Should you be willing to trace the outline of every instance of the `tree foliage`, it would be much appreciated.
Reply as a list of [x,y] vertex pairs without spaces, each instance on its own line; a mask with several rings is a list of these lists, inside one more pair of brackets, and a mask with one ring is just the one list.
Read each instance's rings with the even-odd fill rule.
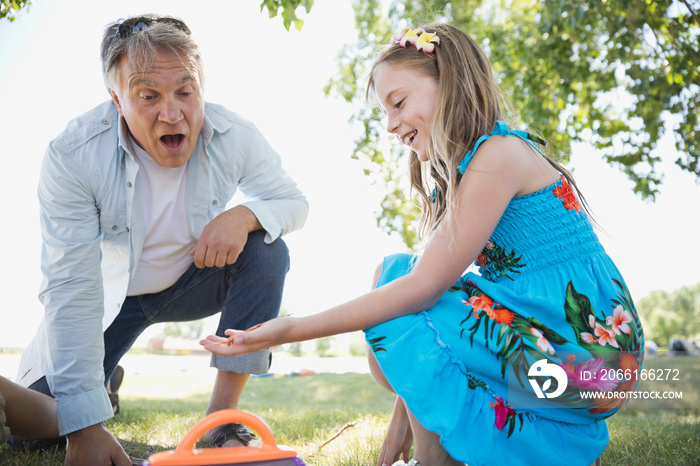
[[654,341],[661,346],[667,346],[670,338],[694,339],[700,332],[700,283],[693,286],[685,286],[671,293],[663,291],[654,291],[638,301],[636,307],[642,319],[646,338]]
[[26,7],[28,8],[32,3],[28,0],[2,0],[0,3],[0,19],[7,18],[11,22],[16,19],[16,14],[22,9]]
[[263,0],[261,4],[261,12],[265,7],[268,11],[269,17],[273,18],[280,14],[283,20],[284,27],[289,31],[291,25],[293,24],[297,30],[301,30],[303,26],[304,21],[298,17],[297,12],[298,7],[303,7],[308,14],[314,4],[314,0]]
[[[572,142],[585,141],[601,150],[606,161],[620,168],[634,182],[634,190],[644,199],[654,199],[663,180],[657,164],[666,154],[660,154],[656,147],[670,121],[678,153],[676,164],[700,178],[698,104],[700,97],[700,29],[698,25],[699,0],[592,0],[577,2],[558,0],[393,0],[387,3],[376,0],[355,0],[354,6],[358,39],[356,43],[346,45],[339,60],[339,72],[330,82],[326,90],[354,103],[363,102],[363,80],[369,63],[379,47],[387,43],[392,34],[407,26],[414,26],[435,20],[450,22],[475,38],[490,57],[501,86],[512,102],[519,119],[546,136],[558,149],[566,163]],[[363,107],[351,120],[361,125],[364,131],[355,143],[354,157],[362,161],[366,173],[386,183],[387,191],[377,223],[388,231],[398,231],[409,247],[416,243],[413,221],[417,215],[416,209],[397,181],[397,163],[402,156],[398,147],[380,149],[383,138],[379,114]]]
[[[284,26],[288,31],[293,23],[297,30],[301,30],[304,24],[303,20],[298,17],[297,12],[298,7],[303,7],[308,14],[314,4],[314,0],[262,0],[260,6],[262,10],[267,8],[270,18],[275,18],[278,14],[282,17]],[[0,19],[6,18],[10,21],[14,21],[18,12],[22,9],[31,5],[31,1],[27,0],[2,0],[0,4]]]

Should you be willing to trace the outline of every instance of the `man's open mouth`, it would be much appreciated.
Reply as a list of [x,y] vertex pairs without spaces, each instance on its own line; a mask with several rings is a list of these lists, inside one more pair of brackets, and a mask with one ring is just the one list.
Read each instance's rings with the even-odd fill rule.
[[185,136],[182,134],[169,134],[161,137],[160,139],[165,146],[173,149],[177,148],[181,145],[184,140]]

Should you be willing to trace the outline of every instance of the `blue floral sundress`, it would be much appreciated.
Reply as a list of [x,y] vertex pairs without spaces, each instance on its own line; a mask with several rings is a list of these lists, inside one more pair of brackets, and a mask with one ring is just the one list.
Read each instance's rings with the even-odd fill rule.
[[[452,457],[471,466],[490,465],[562,464],[587,466],[597,460],[609,442],[605,419],[621,408],[635,388],[644,353],[644,339],[640,320],[622,276],[603,248],[564,176],[554,184],[534,193],[512,199],[476,263],[479,272],[467,272],[430,310],[401,317],[365,330],[366,339],[390,384],[425,428],[440,435],[442,444]],[[385,258],[378,287],[410,272],[416,256],[400,254]],[[459,167],[462,174],[479,146],[492,135],[512,135],[530,142],[528,133],[508,129],[504,122],[498,122],[493,132],[480,138]]]

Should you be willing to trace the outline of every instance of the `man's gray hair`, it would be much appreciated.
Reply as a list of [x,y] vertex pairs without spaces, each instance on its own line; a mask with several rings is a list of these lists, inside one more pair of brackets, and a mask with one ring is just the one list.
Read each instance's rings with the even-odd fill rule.
[[[197,74],[201,84],[203,80],[203,65],[199,49],[183,22],[176,18],[160,15],[148,14],[118,20],[107,25],[104,31],[101,47],[101,58],[103,77],[105,84],[108,88],[119,88],[119,64],[122,57],[126,56],[130,63],[132,69],[145,72],[153,61],[158,50],[164,50],[173,54],[182,62],[184,66]],[[136,24],[136,27],[124,27],[123,24]]]

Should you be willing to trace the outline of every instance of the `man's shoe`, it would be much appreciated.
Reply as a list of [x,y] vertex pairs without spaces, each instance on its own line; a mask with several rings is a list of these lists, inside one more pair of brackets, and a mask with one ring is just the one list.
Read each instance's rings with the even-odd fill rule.
[[114,415],[118,414],[120,410],[119,399],[118,391],[123,381],[124,375],[124,370],[122,366],[118,365],[115,369],[108,382],[106,386],[107,391],[110,401],[112,405]]

